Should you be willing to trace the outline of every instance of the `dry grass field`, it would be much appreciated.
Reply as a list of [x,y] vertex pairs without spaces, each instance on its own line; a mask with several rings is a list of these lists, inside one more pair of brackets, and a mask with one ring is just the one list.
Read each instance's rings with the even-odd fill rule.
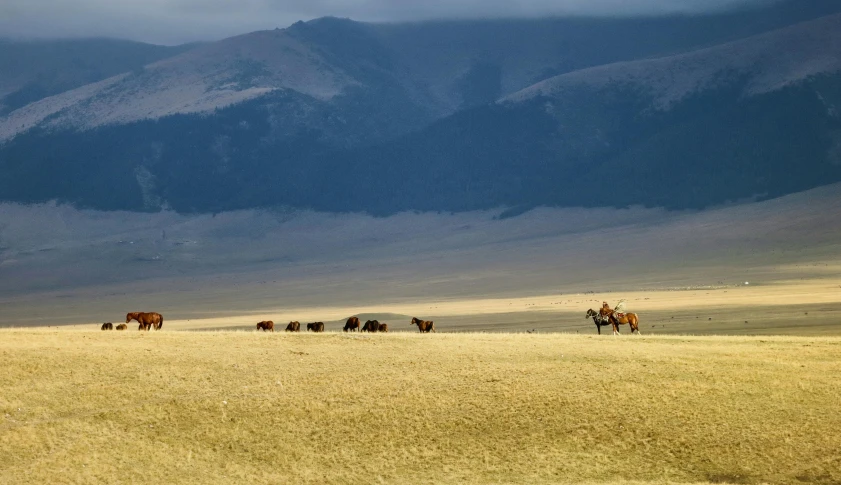
[[[249,211],[212,215],[97,213],[60,206],[0,206],[0,328],[0,403],[0,483],[606,483],[841,483],[841,185],[776,199],[698,212],[669,213],[658,209],[539,209],[506,219],[497,213],[405,214],[390,217]],[[621,299],[640,315],[642,336],[599,336],[585,309]],[[159,311],[166,317],[162,332],[100,332],[101,322],[121,323],[128,311]],[[254,333],[254,323],[267,318],[283,329],[287,321],[324,321],[331,332],[319,334]],[[391,334],[358,335],[338,333],[343,319],[353,314],[388,322]],[[434,320],[439,333],[420,336],[408,323],[410,315]]]
[[241,332],[112,332],[41,329],[0,330],[0,483],[706,483],[841,483],[841,339],[830,337],[760,337],[592,336],[556,334],[300,334]]

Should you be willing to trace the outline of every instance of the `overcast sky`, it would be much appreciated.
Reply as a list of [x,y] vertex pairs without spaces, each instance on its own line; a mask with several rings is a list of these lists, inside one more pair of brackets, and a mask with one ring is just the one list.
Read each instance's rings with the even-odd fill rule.
[[331,15],[366,21],[397,21],[448,18],[521,17],[577,15],[628,16],[679,13],[691,14],[716,11],[748,5],[769,4],[776,0],[0,0],[0,37],[77,37],[105,36],[168,44],[200,40],[213,40],[257,30],[288,26],[296,21]]

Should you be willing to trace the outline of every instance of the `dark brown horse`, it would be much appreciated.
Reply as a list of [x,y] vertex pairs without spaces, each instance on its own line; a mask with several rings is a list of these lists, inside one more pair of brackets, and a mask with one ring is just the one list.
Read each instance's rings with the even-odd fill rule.
[[299,332],[300,330],[300,323],[297,321],[293,321],[288,324],[285,330],[285,331],[290,332]]
[[105,322],[107,323],[103,323],[101,327],[101,330],[105,331],[106,330],[113,330],[113,324],[110,322]]
[[415,317],[413,317],[410,325],[417,325],[421,333],[435,332],[434,324],[433,321],[424,321]]
[[381,323],[383,324],[379,324],[379,328],[378,331],[387,333],[388,331],[388,325],[385,323]]
[[157,330],[161,330],[163,323],[163,318],[161,314],[153,312],[133,312],[131,313],[127,313],[126,318],[126,323],[128,323],[132,320],[136,320],[142,326],[141,330],[150,330],[153,326]]
[[348,319],[343,329],[344,332],[353,331],[359,331],[360,327],[360,321],[358,317],[353,316]]
[[610,321],[609,316],[603,316],[598,312],[592,309],[589,309],[586,314],[586,318],[592,318],[597,328],[599,336],[600,334],[600,327],[605,326],[612,325]]
[[317,333],[324,332],[324,323],[322,322],[315,322],[311,323],[307,323],[307,331],[312,331]]
[[376,320],[369,320],[368,319],[362,328],[362,331],[368,332],[370,333],[379,331],[380,323]]
[[116,330],[120,331],[128,329],[127,324],[120,324],[116,326]]
[[273,332],[274,326],[274,325],[273,321],[262,321],[256,324],[256,330],[270,331]]

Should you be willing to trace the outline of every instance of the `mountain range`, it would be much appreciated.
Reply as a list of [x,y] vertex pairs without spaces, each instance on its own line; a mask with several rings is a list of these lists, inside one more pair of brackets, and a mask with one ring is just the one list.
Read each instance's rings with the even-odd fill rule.
[[773,197],[841,181],[841,5],[827,1],[777,3],[764,9],[703,16],[630,19],[564,19],[449,21],[397,24],[375,24],[324,18],[208,43],[168,47],[102,39],[76,41],[0,42],[0,200],[28,203],[52,200],[103,210],[211,212],[245,208],[286,206],[334,212],[361,211],[379,215],[409,210],[458,211],[498,207],[647,205],[671,208],[700,208],[742,200]]

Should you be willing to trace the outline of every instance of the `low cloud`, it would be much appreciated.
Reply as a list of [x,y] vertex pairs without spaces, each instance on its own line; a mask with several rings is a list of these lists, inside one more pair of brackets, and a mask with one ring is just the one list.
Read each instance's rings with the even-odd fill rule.
[[483,18],[561,16],[640,16],[678,14],[698,14],[773,3],[777,0],[456,0],[141,0],[3,0],[0,4],[0,37],[46,38],[55,37],[89,37],[98,36],[124,38],[156,43],[172,44],[202,40],[213,40],[251,31],[287,26],[296,21],[328,16],[348,17],[359,21],[405,21],[450,18]]

